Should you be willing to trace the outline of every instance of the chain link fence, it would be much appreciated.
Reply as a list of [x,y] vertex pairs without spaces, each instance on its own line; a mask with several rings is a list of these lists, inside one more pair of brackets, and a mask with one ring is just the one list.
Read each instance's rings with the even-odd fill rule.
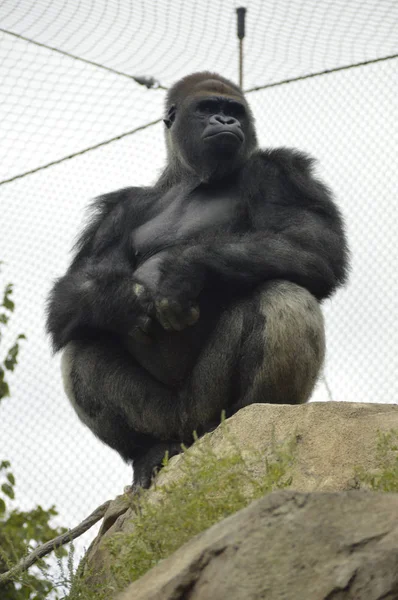
[[[0,458],[12,460],[21,508],[56,503],[63,524],[72,525],[131,481],[131,472],[114,452],[100,443],[77,419],[62,390],[58,357],[52,357],[44,329],[44,306],[53,279],[64,272],[70,259],[69,250],[84,220],[85,208],[93,196],[127,186],[154,182],[166,158],[161,120],[166,88],[182,76],[198,70],[214,70],[237,82],[238,58],[234,1],[168,0],[160,2],[101,0],[91,3],[77,3],[70,0],[42,0],[27,2],[4,0],[0,6],[1,149],[0,174],[0,259],[5,261],[4,282],[14,282],[16,310],[9,336],[23,331],[27,336],[15,375],[10,379],[12,394],[0,407]],[[397,403],[398,393],[398,327],[397,170],[397,2],[386,0],[316,2],[312,0],[248,0],[244,52],[244,85],[256,119],[261,146],[294,146],[319,158],[318,172],[331,186],[346,218],[352,257],[350,285],[325,304],[328,347],[325,375],[312,399]],[[145,76],[156,80],[152,89],[141,85],[133,78]]]

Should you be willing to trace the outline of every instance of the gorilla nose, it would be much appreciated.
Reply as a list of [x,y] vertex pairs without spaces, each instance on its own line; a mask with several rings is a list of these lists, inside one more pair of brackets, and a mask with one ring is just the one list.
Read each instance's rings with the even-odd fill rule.
[[214,125],[218,124],[227,125],[232,125],[239,122],[234,117],[218,114],[220,115],[212,115],[209,120],[209,123]]

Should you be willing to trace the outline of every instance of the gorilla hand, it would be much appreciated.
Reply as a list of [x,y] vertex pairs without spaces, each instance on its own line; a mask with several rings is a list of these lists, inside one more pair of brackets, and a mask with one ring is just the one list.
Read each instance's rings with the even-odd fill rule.
[[156,317],[165,330],[172,331],[170,330],[181,331],[186,327],[194,324],[198,321],[200,314],[199,306],[196,304],[192,304],[185,306],[177,300],[170,299],[166,297],[163,297],[155,301]]
[[195,324],[199,317],[199,307],[192,302],[182,300],[174,297],[167,292],[151,293],[148,288],[141,283],[137,282],[134,286],[134,293],[136,294],[137,300],[144,314],[137,325],[144,333],[150,333],[152,319],[156,318],[165,330],[170,331],[180,331],[186,327]]
[[145,314],[152,319],[156,318],[166,331],[179,331],[196,323],[199,318],[199,308],[197,304],[197,299],[204,282],[204,275],[201,269],[194,269],[192,265],[185,264],[183,257],[177,258],[173,251],[164,251],[150,258],[136,270],[135,277],[136,283],[134,289],[140,307]]
[[156,294],[155,303],[156,317],[163,327],[167,330],[173,330],[180,331],[186,327],[194,324],[198,321],[200,314],[197,298],[203,288],[205,279],[203,269],[194,268],[192,263],[185,260],[186,253],[184,253],[178,258],[172,254],[164,259],[161,269],[161,275]]

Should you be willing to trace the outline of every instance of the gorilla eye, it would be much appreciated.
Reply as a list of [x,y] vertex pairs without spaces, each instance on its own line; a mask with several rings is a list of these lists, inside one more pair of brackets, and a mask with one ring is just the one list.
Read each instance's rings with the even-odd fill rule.
[[206,100],[199,102],[198,109],[201,113],[208,114],[213,114],[217,113],[219,108],[219,104],[217,101],[213,100]]
[[241,118],[245,116],[246,113],[243,105],[238,103],[228,103],[226,107],[225,108],[225,113],[230,116],[237,118]]

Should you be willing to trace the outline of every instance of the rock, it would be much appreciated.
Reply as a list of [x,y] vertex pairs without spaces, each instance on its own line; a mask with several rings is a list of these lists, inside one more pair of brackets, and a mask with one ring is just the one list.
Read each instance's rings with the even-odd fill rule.
[[[398,405],[337,402],[323,402],[298,405],[255,404],[242,409],[225,422],[226,428],[218,427],[210,436],[210,446],[219,457],[232,450],[227,438],[232,438],[235,446],[248,453],[253,448],[265,454],[271,450],[274,443],[294,439],[298,442],[295,451],[295,464],[292,471],[293,480],[292,487],[299,491],[334,491],[345,490],[361,487],[355,476],[355,469],[360,466],[368,473],[378,467],[376,453],[378,431],[387,432],[393,428],[398,429]],[[175,468],[159,473],[157,481],[159,486],[175,479]],[[170,460],[170,465],[176,465],[185,457],[179,456]]]
[[360,492],[306,494],[282,491],[270,494],[198,535],[127,588],[117,600],[283,600],[393,600],[398,598],[398,495]]
[[[241,410],[213,432],[198,442],[197,447],[200,453],[201,444],[210,444],[213,453],[220,458],[238,449],[244,457],[252,455],[253,448],[261,459],[251,467],[251,474],[259,479],[264,476],[265,462],[263,456],[269,456],[275,446],[284,441],[295,440],[291,488],[300,492],[335,492],[359,489],[362,485],[356,476],[356,468],[361,467],[369,474],[380,466],[377,454],[378,432],[387,432],[394,428],[398,431],[398,405],[329,402],[300,405],[278,405],[260,404],[252,405]],[[116,557],[111,555],[107,542],[115,536],[134,530],[134,509],[128,496],[123,496],[110,505],[102,528],[87,553],[83,575],[93,590],[107,585],[109,589],[118,589],[118,583],[114,577]],[[286,565],[302,564],[303,549],[299,540],[293,545],[288,542],[288,520],[286,516],[286,531],[280,541],[284,548],[285,559],[278,555],[275,565],[269,567],[273,571],[281,569],[291,584]],[[156,480],[156,488],[150,491],[150,502],[156,502],[162,486],[178,481],[182,473],[180,467],[184,464],[185,456],[181,455],[171,459],[168,468],[161,471]],[[351,530],[364,519],[372,521],[374,511],[364,515],[354,513],[352,496],[343,494],[340,501],[336,495],[313,496],[323,498],[322,502],[347,502],[347,513],[354,519]],[[306,534],[305,521],[300,521],[311,562],[317,563],[317,553],[326,554],[320,550],[312,524]],[[327,518],[327,512],[321,512],[319,507],[319,515],[315,519],[319,526],[323,541],[327,545],[327,535],[334,530]],[[229,568],[234,569],[233,550],[208,561],[231,560]],[[294,594],[275,598],[295,599],[322,598],[327,596],[299,596]],[[384,506],[386,496],[369,494],[376,506],[379,501]],[[281,500],[281,509],[289,511],[296,501]],[[359,495],[357,511],[363,511],[367,505],[363,495]],[[268,583],[264,583],[264,594],[251,597],[262,598],[274,598],[266,593]],[[311,500],[306,497],[305,506],[319,506],[316,499]],[[328,600],[363,596],[343,596],[336,592]],[[272,561],[268,542],[264,561]],[[302,569],[307,573],[306,567],[292,569],[299,578]],[[278,536],[276,532],[272,548],[279,548]],[[250,554],[257,551],[243,545]],[[206,597],[193,595],[188,600]],[[203,570],[208,574],[212,571],[210,566]],[[195,565],[191,565],[188,569],[199,570]],[[277,498],[293,498],[278,494]],[[336,567],[340,574],[345,572],[342,568]],[[296,512],[294,508],[292,519],[296,519]],[[386,596],[386,600],[392,600],[393,596]],[[349,556],[344,550],[341,556]],[[257,573],[256,577],[261,579],[262,575]],[[299,499],[305,496],[293,495]],[[186,597],[176,595],[175,599]],[[322,524],[323,516],[327,520]],[[218,585],[223,585],[217,578]]]

